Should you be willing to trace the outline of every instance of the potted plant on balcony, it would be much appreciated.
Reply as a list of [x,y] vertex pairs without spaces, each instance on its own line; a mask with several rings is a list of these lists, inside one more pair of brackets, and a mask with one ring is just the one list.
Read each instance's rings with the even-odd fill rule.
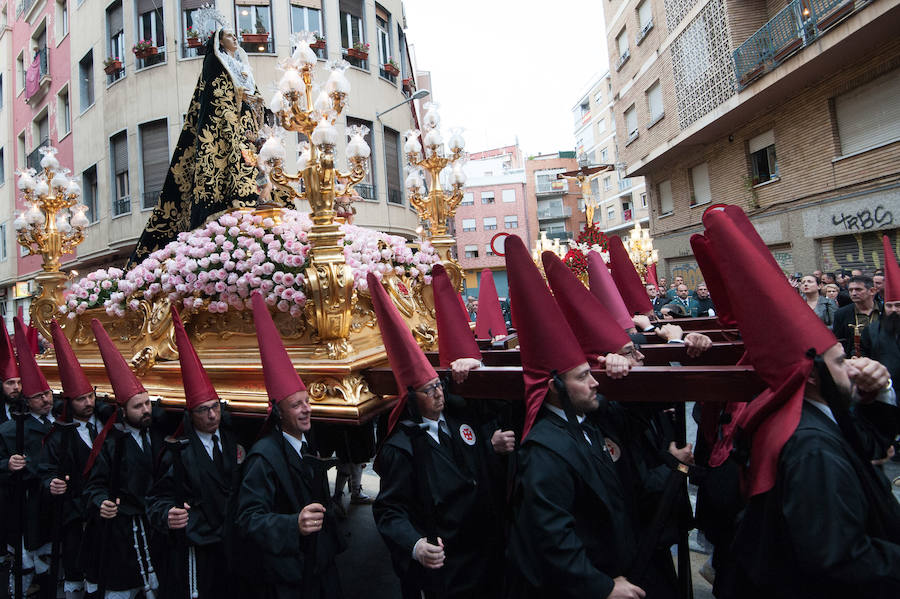
[[202,44],[199,32],[195,30],[189,26],[186,33],[187,45],[191,48],[199,48]]
[[326,47],[326,41],[325,37],[318,32],[314,32],[315,41],[311,45],[310,43],[310,48],[314,50],[325,49]]
[[108,57],[104,62],[104,70],[107,75],[113,75],[122,69],[122,64],[121,60],[117,57]]
[[369,44],[362,42],[355,42],[352,47],[346,49],[347,55],[352,58],[360,60],[366,60],[368,56],[369,50]]
[[415,88],[415,83],[413,77],[407,77],[402,80],[402,87],[403,91],[411,94]]
[[242,41],[246,43],[261,44],[267,43],[269,38],[269,33],[264,28],[257,26],[257,33],[252,33],[247,29],[243,29],[241,33]]
[[387,61],[383,66],[383,68],[387,73],[395,76],[400,73],[399,66],[393,58],[389,57]]
[[158,49],[151,40],[139,40],[133,47],[133,52],[138,59],[145,59],[158,53]]

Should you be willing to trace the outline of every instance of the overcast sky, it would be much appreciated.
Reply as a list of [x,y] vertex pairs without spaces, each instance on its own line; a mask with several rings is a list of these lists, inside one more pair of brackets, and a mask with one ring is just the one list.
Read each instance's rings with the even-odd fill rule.
[[513,144],[517,138],[526,155],[575,149],[572,110],[594,75],[604,73],[608,67],[601,0],[405,0],[409,43],[413,46],[419,68],[432,73],[435,100],[440,104],[443,128],[464,126],[468,151],[474,151]]

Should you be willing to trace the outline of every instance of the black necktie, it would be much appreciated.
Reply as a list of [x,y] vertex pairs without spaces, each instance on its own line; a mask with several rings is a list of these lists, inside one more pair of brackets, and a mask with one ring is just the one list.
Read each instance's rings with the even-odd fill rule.
[[40,415],[40,422],[44,425],[48,425],[49,423],[49,419],[48,421],[47,417],[42,415],[41,417]]
[[213,445],[213,449],[212,453],[213,461],[218,470],[219,470],[220,474],[224,475],[224,466],[223,455],[220,448],[218,437],[215,433],[212,436]]
[[301,445],[301,456],[305,455],[309,453],[309,446],[307,442],[302,440]]
[[150,441],[149,436],[146,430],[141,430],[142,448],[144,452],[149,454],[151,451],[151,445]]
[[89,437],[92,443],[95,440],[97,432],[96,427],[94,423],[90,421],[86,423],[87,429],[89,433]]

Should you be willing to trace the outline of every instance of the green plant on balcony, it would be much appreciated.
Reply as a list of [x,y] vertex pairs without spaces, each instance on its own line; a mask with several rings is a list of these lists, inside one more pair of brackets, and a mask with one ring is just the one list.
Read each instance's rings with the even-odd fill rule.
[[352,48],[354,50],[361,53],[369,53],[370,44],[365,42],[354,42]]
[[748,175],[744,175],[742,178],[745,188],[748,192],[751,198],[751,203],[753,208],[757,209],[760,207],[758,194],[755,186],[759,183],[759,178]]

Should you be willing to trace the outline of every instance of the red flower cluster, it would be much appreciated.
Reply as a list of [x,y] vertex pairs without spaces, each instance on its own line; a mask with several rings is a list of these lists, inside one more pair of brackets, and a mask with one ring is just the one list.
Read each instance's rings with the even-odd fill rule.
[[582,276],[587,272],[588,264],[587,257],[577,248],[575,249],[570,249],[564,258],[564,264],[578,276]]
[[575,240],[579,244],[586,244],[589,246],[599,245],[603,250],[608,250],[608,237],[596,227],[584,228]]

